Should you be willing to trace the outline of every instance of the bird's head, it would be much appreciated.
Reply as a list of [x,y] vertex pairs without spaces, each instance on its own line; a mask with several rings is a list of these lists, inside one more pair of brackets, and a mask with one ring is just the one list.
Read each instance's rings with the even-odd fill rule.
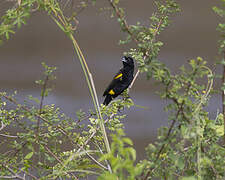
[[127,66],[135,67],[134,66],[134,62],[133,58],[125,56],[124,57],[123,55],[122,60],[124,67]]

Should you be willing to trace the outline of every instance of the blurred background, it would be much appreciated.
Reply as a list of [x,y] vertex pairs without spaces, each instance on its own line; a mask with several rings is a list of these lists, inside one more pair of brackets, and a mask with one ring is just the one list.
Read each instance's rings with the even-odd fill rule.
[[[12,38],[0,47],[0,90],[8,92],[18,91],[18,98],[22,101],[29,93],[36,97],[40,97],[40,89],[33,81],[40,79],[43,69],[41,65],[43,61],[47,64],[58,68],[56,75],[55,88],[53,92],[45,101],[44,104],[49,104],[53,103],[69,116],[76,118],[75,113],[80,109],[86,111],[93,107],[87,86],[77,57],[73,50],[71,42],[67,37],[46,14],[39,12],[35,12],[27,22],[28,25],[22,26]],[[174,73],[179,72],[179,67],[184,64],[187,64],[190,59],[200,56],[204,58],[213,69],[216,62],[217,52],[217,43],[219,36],[216,29],[219,19],[212,10],[212,6],[217,5],[219,1],[205,0],[180,0],[181,12],[172,18],[172,24],[161,34],[159,38],[164,44],[159,57],[160,60],[168,65]],[[87,8],[78,16],[79,24],[75,36],[85,56],[95,81],[97,92],[100,102],[104,101],[102,95],[106,87],[111,80],[113,76],[122,66],[121,59],[124,51],[128,51],[132,47],[136,47],[132,43],[125,46],[118,46],[119,40],[125,38],[125,34],[121,31],[118,23],[116,19],[110,18],[110,12],[100,11],[101,7],[109,7],[108,0],[98,0],[95,7],[91,6]],[[136,81],[130,93],[132,100],[138,105],[145,106],[145,109],[134,107],[124,111],[128,116],[124,119],[125,129],[128,136],[132,139],[137,150],[137,157],[140,159],[144,157],[144,149],[149,143],[154,141],[158,127],[168,124],[167,113],[163,111],[164,106],[169,103],[160,99],[156,92],[160,90],[160,86],[152,80],[146,80],[145,74],[141,74]],[[131,1],[129,0],[121,0],[121,6],[125,8],[127,20],[129,24],[134,24],[138,21],[144,24],[149,24],[149,17],[153,12],[153,0],[147,0]],[[218,94],[211,98],[208,109],[209,109],[211,118],[215,118],[216,114],[220,107],[220,99]],[[0,0],[0,14],[1,16],[10,4]]]

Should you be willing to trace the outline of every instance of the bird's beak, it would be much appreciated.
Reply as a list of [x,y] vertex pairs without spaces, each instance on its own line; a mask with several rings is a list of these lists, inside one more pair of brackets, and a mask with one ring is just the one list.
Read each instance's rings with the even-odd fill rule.
[[124,56],[122,59],[123,62],[127,62],[127,61]]

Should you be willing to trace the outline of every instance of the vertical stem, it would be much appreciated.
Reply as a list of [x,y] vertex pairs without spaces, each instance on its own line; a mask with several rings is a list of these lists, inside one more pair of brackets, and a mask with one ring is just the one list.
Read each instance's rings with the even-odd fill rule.
[[[43,103],[45,95],[46,87],[47,87],[48,75],[47,75],[44,81],[43,87],[41,91],[41,97],[39,109],[39,115],[41,115],[42,111]],[[39,136],[40,126],[40,118],[38,118],[37,123],[37,136]]]
[[[225,128],[225,92],[224,88],[225,82],[225,65],[223,65],[223,69],[222,82],[222,87],[221,92],[222,90],[222,108],[223,112],[224,126],[224,130]],[[224,134],[224,146],[225,144],[225,132]],[[224,53],[224,60],[225,58],[225,51]]]
[[[40,130],[40,121],[41,121],[40,117],[38,117],[37,122],[36,138],[37,142],[35,150],[37,153],[38,163],[40,160],[40,142],[39,144],[40,140],[39,138]],[[43,105],[45,95],[46,87],[47,89],[48,74],[45,78],[43,86],[41,90],[41,97],[39,109],[39,116],[41,116]]]
[[74,47],[76,51],[84,72],[86,79],[86,80],[88,84],[89,90],[91,94],[98,118],[100,121],[100,126],[103,136],[103,137],[105,144],[107,152],[110,152],[110,147],[108,139],[105,128],[104,123],[104,121],[101,115],[100,107],[98,101],[97,94],[95,88],[93,79],[86,62],[82,52],[78,44],[72,34],[69,35],[71,36],[69,36],[73,43]]
[[[201,180],[201,138],[198,132],[197,134],[197,139],[196,137],[197,141],[197,172],[198,170],[197,175],[197,180]],[[200,127],[200,122],[199,122],[200,120],[198,116],[197,119],[197,132]]]

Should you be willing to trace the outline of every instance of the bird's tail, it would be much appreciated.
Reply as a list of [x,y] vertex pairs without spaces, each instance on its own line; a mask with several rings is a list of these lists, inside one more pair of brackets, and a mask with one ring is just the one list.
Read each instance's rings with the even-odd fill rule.
[[106,95],[106,97],[103,103],[103,104],[107,106],[111,101],[112,100],[112,96],[110,95]]

